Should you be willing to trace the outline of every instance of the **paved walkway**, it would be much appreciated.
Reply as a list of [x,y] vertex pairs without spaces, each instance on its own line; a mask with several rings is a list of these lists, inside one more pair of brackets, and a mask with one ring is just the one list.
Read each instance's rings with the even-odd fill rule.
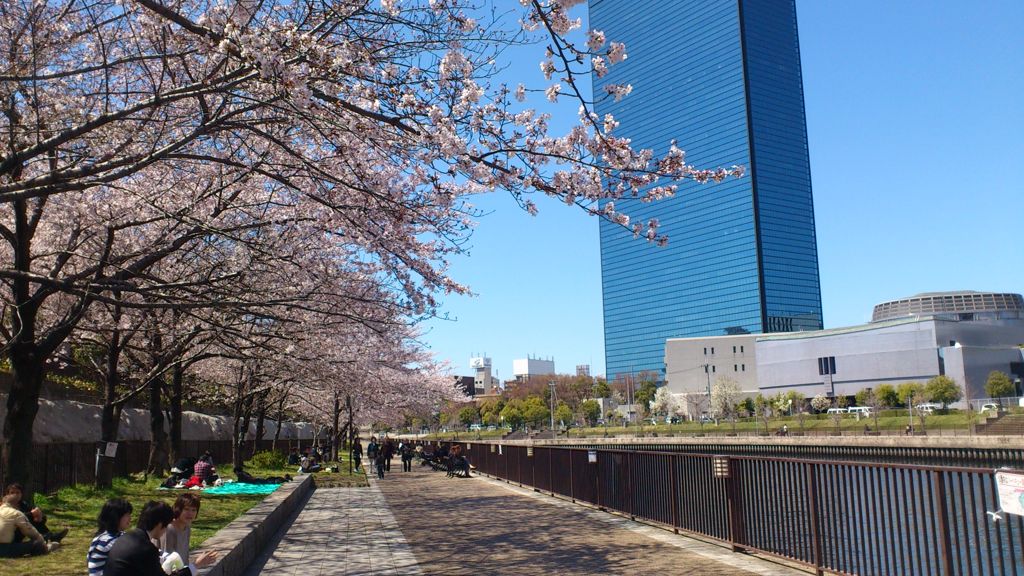
[[375,576],[393,575],[412,576],[422,574],[381,492],[374,484],[369,488],[332,488],[315,490],[306,504],[283,533],[278,535],[276,544],[262,554],[247,571],[246,576],[269,574],[276,576]]
[[581,574],[642,574],[804,576],[808,573],[792,569],[621,518],[482,477],[471,479],[448,479],[443,475],[415,465],[411,473],[403,473],[399,462],[382,482],[372,478],[370,488],[317,489],[275,549],[267,552],[248,574],[323,576],[416,575]]

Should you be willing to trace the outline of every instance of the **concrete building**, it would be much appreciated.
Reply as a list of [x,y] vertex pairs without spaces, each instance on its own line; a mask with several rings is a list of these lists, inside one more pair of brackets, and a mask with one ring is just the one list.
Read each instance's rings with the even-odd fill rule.
[[743,335],[696,338],[675,338],[667,340],[665,345],[666,385],[671,393],[684,396],[680,400],[685,415],[694,418],[708,411],[708,399],[712,385],[721,379],[732,379],[743,395],[755,395],[758,390],[756,355],[756,345],[757,335],[747,334]]
[[[712,374],[734,375],[744,391],[748,386],[767,394],[796,390],[806,395],[851,396],[861,389],[911,381],[924,382],[937,375],[949,376],[963,387],[970,398],[985,398],[984,386],[989,373],[994,370],[1005,372],[1016,382],[1024,381],[1024,301],[1020,295],[971,292],[946,292],[923,294],[875,306],[875,321],[864,325],[805,332],[710,338],[672,339],[666,342],[666,363],[670,391],[682,393],[705,390],[707,378],[702,372],[704,364],[713,365]],[[749,375],[729,370],[745,359]],[[737,356],[731,353],[734,346],[751,354]],[[704,361],[703,350],[712,347],[716,351]]]
[[[986,398],[984,386],[990,371],[997,370],[1010,374],[1012,378],[1024,378],[1021,347],[1024,343],[1024,302],[1019,295],[966,292],[924,294],[875,306],[875,317],[880,320],[864,325],[813,332],[760,336],[757,341],[757,370],[761,390],[771,394],[792,389],[808,395],[851,395],[864,388],[914,381],[922,382],[941,374],[949,376],[964,388],[970,398]],[[912,315],[920,311],[933,312],[925,315]]]
[[518,381],[524,381],[528,380],[532,377],[555,374],[555,366],[553,358],[543,359],[535,357],[528,357],[524,359],[517,359],[513,360],[513,377]]
[[580,364],[576,366],[576,377],[590,377],[591,375],[590,368],[590,364]]
[[475,370],[474,379],[474,386],[475,390],[474,395],[484,394],[493,388],[500,386],[500,380],[492,375],[492,358],[481,356],[470,358],[470,367]]
[[595,107],[598,115],[612,114],[621,125],[614,134],[632,139],[633,146],[664,154],[674,139],[685,152],[687,162],[699,167],[745,166],[748,175],[711,185],[682,182],[674,197],[653,203],[627,198],[615,200],[615,208],[639,223],[657,219],[671,241],[664,248],[634,238],[630,231],[608,221],[599,222],[607,379],[648,372],[664,380],[665,340],[677,338],[822,329],[816,238],[795,1],[786,0],[590,0],[590,26],[627,45],[628,57],[601,77],[593,76],[593,94],[603,94],[609,84],[632,84],[633,92],[624,99],[598,98]]

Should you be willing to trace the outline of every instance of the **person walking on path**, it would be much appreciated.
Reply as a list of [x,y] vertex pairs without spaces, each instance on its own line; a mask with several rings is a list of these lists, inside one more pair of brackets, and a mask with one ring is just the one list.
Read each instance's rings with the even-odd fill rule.
[[360,442],[358,438],[354,442],[352,446],[351,453],[351,458],[355,469],[359,471],[361,463],[363,453],[363,449]]
[[403,472],[410,472],[412,467],[412,461],[414,456],[414,452],[411,445],[406,444],[402,447],[401,454],[401,458],[403,466]]
[[395,452],[395,445],[393,439],[387,438],[383,443],[382,449],[385,459],[385,467],[387,472],[391,472],[390,471],[391,462],[394,456]]
[[375,465],[377,473],[378,479],[383,479],[384,477],[386,466],[385,455],[383,451],[378,451],[375,461]]
[[371,472],[373,472],[373,470],[376,466],[376,458],[379,451],[379,447],[377,441],[375,437],[371,437],[370,441],[367,447],[367,456],[370,462]]

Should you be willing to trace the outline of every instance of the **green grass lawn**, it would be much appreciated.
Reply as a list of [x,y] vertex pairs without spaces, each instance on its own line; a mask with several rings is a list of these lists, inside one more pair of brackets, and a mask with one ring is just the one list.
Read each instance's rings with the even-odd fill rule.
[[[49,496],[38,494],[35,498],[36,503],[48,516],[48,528],[56,531],[68,526],[70,530],[60,549],[51,554],[32,558],[0,559],[0,576],[50,576],[77,575],[86,574],[86,554],[96,529],[96,519],[104,502],[111,498],[125,498],[133,505],[133,527],[144,504],[150,500],[163,500],[171,506],[179,491],[157,490],[161,479],[117,478],[110,489],[98,490],[91,486],[79,486],[64,488]],[[190,546],[193,550],[219,530],[264,499],[262,495],[203,495],[200,512],[193,525]],[[339,473],[319,472],[315,474],[317,486],[368,486],[364,472],[348,473],[348,462],[344,460],[337,463],[327,463],[339,467]],[[257,477],[296,475],[292,467],[272,469],[246,466],[246,471]]]
[[[86,572],[86,554],[96,529],[96,521],[100,508],[107,499],[119,497],[127,499],[133,506],[133,524],[145,503],[151,500],[162,500],[171,505],[177,495],[176,491],[158,490],[159,479],[142,480],[117,478],[110,489],[98,490],[91,486],[79,486],[64,488],[51,496],[36,495],[35,501],[48,515],[48,527],[54,531],[68,526],[70,530],[60,549],[50,554],[38,557],[0,560],[0,576],[29,575],[80,575]],[[191,546],[196,547],[235,518],[264,499],[262,495],[245,495],[223,496],[207,495],[202,498],[200,514],[193,524]]]

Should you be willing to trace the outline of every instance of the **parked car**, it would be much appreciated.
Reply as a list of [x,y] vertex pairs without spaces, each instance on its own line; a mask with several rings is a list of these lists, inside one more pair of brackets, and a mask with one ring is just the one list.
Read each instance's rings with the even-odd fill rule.
[[941,409],[943,407],[939,404],[935,403],[923,403],[915,406],[915,409],[919,412],[923,414],[930,414],[937,410]]
[[713,423],[715,419],[711,416],[707,414],[702,414],[700,417],[700,422],[703,423]]
[[835,414],[846,414],[850,411],[846,408],[829,408],[826,413],[830,415]]
[[999,411],[999,407],[996,403],[985,403],[980,407],[979,412],[983,412],[982,413],[990,411],[994,413]]
[[862,417],[869,417],[872,415],[872,411],[870,407],[859,406],[856,406],[848,408],[848,413],[858,415]]

